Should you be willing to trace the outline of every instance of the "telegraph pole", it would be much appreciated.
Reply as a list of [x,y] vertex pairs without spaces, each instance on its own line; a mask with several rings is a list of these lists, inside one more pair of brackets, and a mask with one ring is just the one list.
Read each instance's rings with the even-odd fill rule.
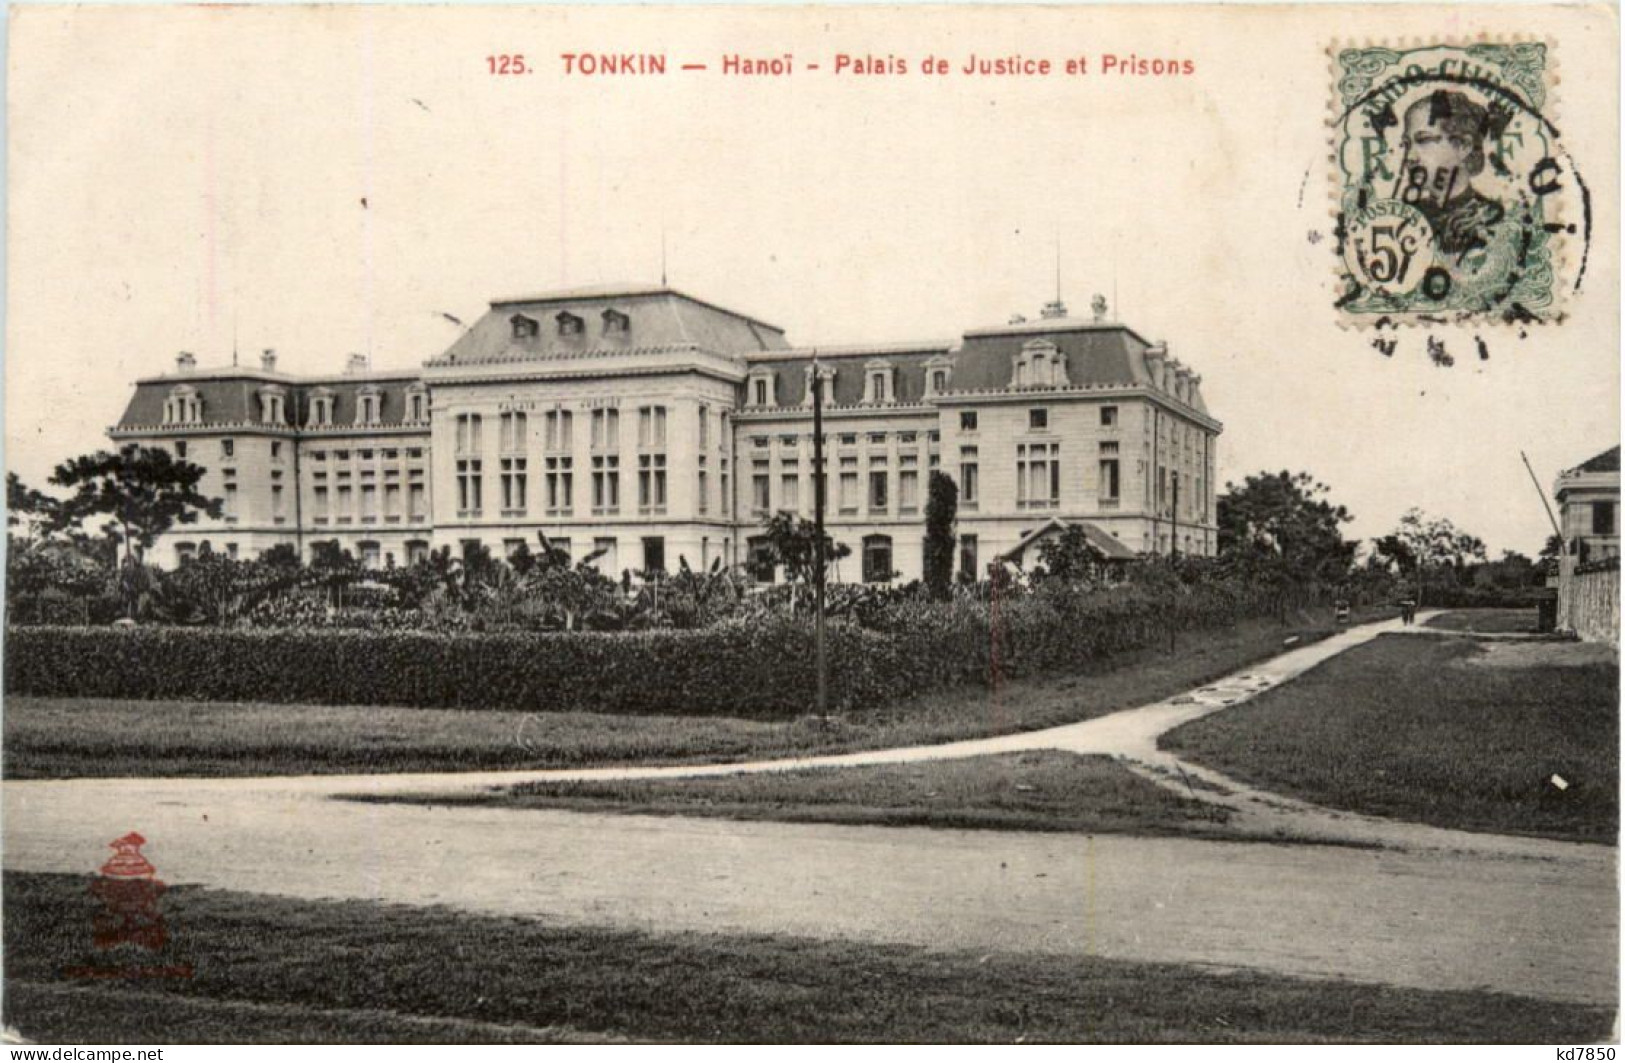
[[814,569],[815,609],[816,714],[821,720],[827,716],[827,694],[825,628],[825,480],[823,414],[823,383],[816,351],[812,363],[813,432],[815,517]]
[[1178,509],[1180,478],[1179,470],[1175,469],[1172,473],[1172,509],[1171,513],[1172,533],[1170,557],[1178,558],[1178,543],[1177,539],[1178,525]]

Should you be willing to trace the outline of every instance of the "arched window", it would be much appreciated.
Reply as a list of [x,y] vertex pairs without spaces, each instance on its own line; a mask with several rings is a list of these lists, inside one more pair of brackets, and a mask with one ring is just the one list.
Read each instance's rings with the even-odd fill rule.
[[1015,357],[1013,375],[1013,387],[1050,387],[1063,386],[1069,383],[1067,374],[1065,357],[1054,344],[1044,340],[1034,340],[1024,345]]
[[380,422],[383,397],[379,388],[374,385],[368,385],[361,388],[358,392],[358,408],[357,423],[365,425],[372,425]]
[[165,424],[192,424],[201,423],[203,419],[203,401],[195,389],[189,385],[180,385],[173,389],[165,402],[164,413]]
[[322,386],[311,391],[309,414],[307,420],[307,425],[314,427],[320,427],[331,426],[332,422],[334,397],[333,392],[329,389]]
[[866,404],[890,404],[897,401],[895,367],[885,360],[877,359],[865,364],[865,385],[863,401]]
[[770,368],[753,369],[747,377],[747,405],[754,407],[770,407],[778,405],[776,375]]
[[[824,406],[830,406],[834,401],[834,384],[837,373],[836,366],[819,363],[819,378],[823,381],[822,400]],[[813,404],[813,366],[809,364],[804,371],[804,393],[803,404],[810,408]]]
[[865,583],[889,582],[894,576],[892,542],[891,536],[876,534],[864,537],[862,558],[863,578]]
[[422,383],[414,383],[407,390],[408,421],[421,422],[427,420],[427,389]]
[[926,396],[931,397],[943,394],[949,389],[952,373],[952,361],[944,355],[936,355],[925,362],[926,376]]
[[271,385],[260,389],[259,394],[262,422],[272,424],[286,424],[285,406],[286,398],[285,390],[281,386]]

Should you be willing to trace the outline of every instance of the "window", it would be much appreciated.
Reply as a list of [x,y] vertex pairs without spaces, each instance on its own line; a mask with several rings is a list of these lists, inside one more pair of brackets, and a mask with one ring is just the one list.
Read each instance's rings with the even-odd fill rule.
[[220,455],[222,459],[230,459],[234,457],[234,440],[228,438],[220,440]]
[[376,486],[372,484],[362,484],[360,491],[360,515],[362,523],[377,523],[377,501]]
[[235,522],[239,517],[238,504],[238,488],[236,482],[227,482],[223,484],[224,498],[223,512],[224,518],[227,522]]
[[1029,410],[1029,429],[1035,431],[1048,429],[1048,413],[1047,409],[1039,408]]
[[526,413],[509,411],[501,414],[499,424],[499,443],[502,453],[519,454],[526,450],[528,431],[528,418]]
[[[705,516],[709,510],[708,475],[706,470],[703,466],[698,470],[697,481],[697,513]],[[702,456],[701,460],[702,464],[705,460]]]
[[593,512],[599,515],[619,513],[619,457],[614,455],[598,455],[593,457]]
[[281,447],[281,442],[273,440],[270,444],[270,457],[273,462],[280,462],[282,454]]
[[703,404],[698,407],[698,445],[702,451],[709,446],[709,408]]
[[336,498],[336,511],[335,518],[338,523],[352,523],[354,515],[352,488],[347,484],[341,484],[337,487]]
[[799,477],[797,473],[789,472],[781,475],[781,485],[780,508],[793,512],[798,512],[800,507],[799,492]]
[[547,457],[546,462],[546,505],[549,516],[569,516],[573,507],[573,459],[569,457]]
[[979,575],[978,562],[978,540],[976,534],[965,534],[960,536],[959,545],[959,570],[962,575],[973,580],[977,579]]
[[286,518],[284,495],[284,487],[280,484],[274,484],[271,488],[272,514],[274,523],[283,523]]
[[573,440],[573,415],[571,411],[563,410],[554,410],[546,413],[544,419],[544,448],[548,451],[570,451]]
[[522,515],[527,508],[527,460],[523,458],[502,458],[500,475],[503,515]]
[[574,337],[584,335],[584,319],[566,311],[559,313],[556,317],[558,335],[562,337]]
[[259,393],[261,408],[261,420],[267,423],[278,424],[285,424],[285,393],[282,388],[275,386],[270,386],[262,389]]
[[752,577],[759,582],[772,583],[775,579],[775,556],[771,543],[760,537],[753,537],[748,544],[748,569]]
[[189,385],[182,385],[173,389],[165,402],[164,411],[164,420],[165,424],[188,423],[201,423],[203,405],[201,397],[197,394],[196,389]]
[[334,397],[332,392],[325,388],[317,388],[311,393],[310,408],[307,424],[311,426],[320,427],[330,426],[332,422]]
[[644,537],[642,541],[643,551],[643,572],[648,573],[665,573],[665,560],[664,537]]
[[398,483],[386,484],[384,491],[384,506],[383,510],[386,523],[398,523],[401,518],[401,490]]
[[939,393],[947,389],[947,371],[939,369],[935,369],[931,371],[931,388],[934,393]]
[[504,558],[510,561],[523,550],[528,550],[528,546],[525,540],[521,538],[505,538],[502,545]]
[[482,417],[477,414],[462,414],[457,416],[455,445],[457,454],[478,454],[482,448]]
[[416,523],[427,518],[427,496],[424,484],[415,482],[408,485],[408,508],[409,518]]
[[892,539],[887,535],[872,535],[864,537],[862,558],[863,580],[869,583],[890,581],[893,575],[892,554]]
[[1060,487],[1060,474],[1058,456],[1059,444],[1018,444],[1017,483],[1017,508],[1053,508],[1059,505]]
[[1616,534],[1617,523],[1616,519],[1617,503],[1610,501],[1592,503],[1592,524],[1591,535],[1610,536]]
[[595,564],[599,571],[611,575],[618,571],[617,541],[613,536],[593,539],[593,553],[599,555]]
[[874,372],[869,374],[870,394],[869,401],[873,403],[884,403],[888,401],[887,385],[889,376],[884,372]]
[[969,507],[975,507],[979,499],[979,464],[977,447],[962,447],[960,458],[960,504]]
[[184,459],[187,457],[188,449],[188,445],[186,441],[177,441],[175,445],[177,458]]
[[612,408],[593,409],[591,416],[591,445],[594,450],[610,450],[617,449],[619,444],[619,410]]
[[537,337],[539,333],[539,322],[524,315],[514,315],[510,320],[513,339],[524,339]]
[[978,430],[978,415],[977,411],[961,411],[960,416],[960,430],[963,432],[974,432]]
[[380,420],[382,403],[382,397],[378,389],[372,386],[368,386],[361,389],[358,394],[358,423],[367,425],[376,424]]
[[1099,443],[1099,453],[1103,456],[1111,455],[1116,456],[1119,452],[1119,443],[1115,441],[1103,441]]
[[868,434],[868,441],[871,446],[884,446],[887,440],[887,435],[883,432],[873,432]]
[[604,335],[625,335],[629,333],[630,322],[628,314],[611,308],[604,311],[602,317]]
[[841,446],[855,446],[857,441],[857,437],[855,433],[843,433],[838,436],[838,441]]
[[883,469],[872,469],[869,474],[869,508],[871,513],[882,513],[888,508],[888,471]]
[[856,514],[858,507],[858,473],[854,471],[841,471],[839,478],[839,486],[838,503],[841,514]]
[[918,495],[919,475],[917,469],[904,468],[899,471],[898,495],[899,509],[900,513],[906,514],[915,512],[918,507]]
[[1099,460],[1099,500],[1104,503],[1116,503],[1120,498],[1120,477],[1119,460],[1115,458]]
[[427,561],[429,550],[429,544],[421,540],[411,540],[406,543],[406,560],[408,565],[415,565]]
[[641,454],[639,458],[639,513],[649,513],[660,514],[665,512],[667,503],[667,479],[666,458],[664,454]]
[[1102,406],[1100,409],[1100,425],[1104,427],[1111,427],[1118,425],[1118,408],[1115,406]]
[[317,523],[326,523],[330,517],[329,506],[329,489],[323,485],[318,485],[313,488],[312,504],[313,516]]
[[480,459],[457,459],[456,464],[457,495],[459,516],[478,516],[482,509],[482,463]]
[[421,385],[413,385],[408,391],[407,396],[410,421],[419,422],[426,420],[427,410],[427,396]]
[[662,406],[639,408],[638,446],[644,448],[663,448],[666,444],[666,432],[667,410]]
[[752,510],[757,515],[764,515],[771,509],[769,463],[765,461],[756,461],[753,466],[752,489]]

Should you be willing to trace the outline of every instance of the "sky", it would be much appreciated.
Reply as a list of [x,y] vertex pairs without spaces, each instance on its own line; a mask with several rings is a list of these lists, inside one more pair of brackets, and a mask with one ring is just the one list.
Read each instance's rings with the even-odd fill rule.
[[[37,486],[63,458],[103,446],[135,379],[171,370],[181,349],[209,367],[275,347],[287,372],[338,372],[348,351],[367,351],[380,369],[419,365],[458,338],[445,313],[472,323],[492,298],[601,283],[659,281],[663,262],[674,287],[782,326],[796,345],[944,338],[1037,311],[1058,290],[1078,315],[1101,293],[1115,316],[1201,373],[1209,410],[1222,421],[1220,482],[1263,470],[1309,470],[1355,515],[1349,537],[1381,536],[1412,506],[1451,520],[1499,550],[1537,551],[1551,529],[1519,454],[1526,450],[1541,483],[1619,441],[1618,16],[1609,8],[687,8],[194,8],[14,8],[10,42],[5,464]],[[1433,365],[1422,331],[1403,329],[1390,357],[1336,319],[1329,124],[1332,42],[1480,36],[1554,41],[1561,81],[1550,114],[1592,191],[1596,215],[1586,281],[1564,322],[1519,332],[1499,326],[1437,330],[1456,364]],[[924,76],[923,58],[1047,57],[1059,71],[1046,77]],[[665,53],[666,76],[569,76],[562,54]],[[1102,74],[1105,55],[1190,60],[1188,76]],[[796,71],[780,78],[723,75],[725,56],[790,57]],[[907,75],[835,73],[836,54],[905,59]],[[491,74],[489,56],[524,54],[525,75]],[[1087,75],[1058,72],[1081,56]]]

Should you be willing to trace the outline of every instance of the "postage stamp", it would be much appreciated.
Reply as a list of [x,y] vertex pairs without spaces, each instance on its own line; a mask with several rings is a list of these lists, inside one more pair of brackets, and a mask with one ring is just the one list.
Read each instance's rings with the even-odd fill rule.
[[1356,47],[1334,46],[1333,157],[1338,282],[1336,304],[1341,325],[1377,325],[1432,323],[1525,325],[1561,321],[1566,298],[1582,284],[1591,225],[1589,194],[1553,120],[1554,63],[1550,43],[1527,41]]

